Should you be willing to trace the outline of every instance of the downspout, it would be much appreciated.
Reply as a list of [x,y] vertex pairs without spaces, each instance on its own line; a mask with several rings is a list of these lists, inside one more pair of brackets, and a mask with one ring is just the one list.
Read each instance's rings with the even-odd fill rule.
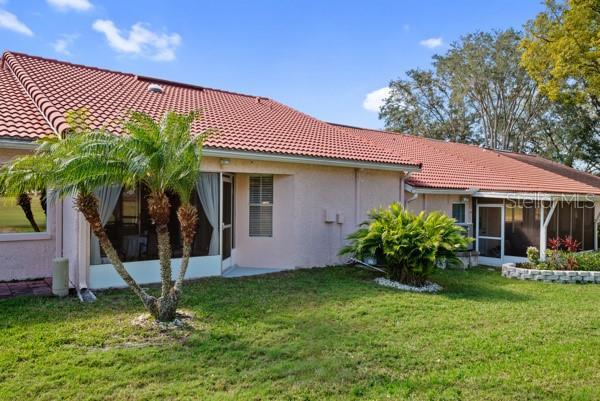
[[358,226],[360,223],[360,206],[359,202],[360,196],[360,169],[356,168],[354,170],[354,189],[355,217],[355,226]]

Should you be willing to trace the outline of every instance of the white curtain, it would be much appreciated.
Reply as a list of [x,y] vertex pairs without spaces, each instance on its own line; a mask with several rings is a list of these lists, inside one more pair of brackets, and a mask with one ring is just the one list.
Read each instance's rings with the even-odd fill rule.
[[203,208],[209,222],[212,227],[212,234],[209,249],[209,255],[217,255],[219,252],[219,203],[220,177],[218,173],[202,173],[200,178],[196,185],[196,187],[200,202]]
[[[100,188],[94,191],[94,194],[97,198],[99,202],[98,206],[99,208],[99,214],[102,225],[106,224],[110,218],[118,201],[121,191],[121,186],[111,186]],[[90,261],[91,265],[102,264],[99,241],[93,233],[91,239]]]

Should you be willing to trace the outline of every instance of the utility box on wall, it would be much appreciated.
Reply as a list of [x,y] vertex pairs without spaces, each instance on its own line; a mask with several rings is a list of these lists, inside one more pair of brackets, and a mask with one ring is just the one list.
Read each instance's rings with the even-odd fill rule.
[[326,208],[325,211],[325,223],[334,223],[336,220],[336,212],[329,208]]

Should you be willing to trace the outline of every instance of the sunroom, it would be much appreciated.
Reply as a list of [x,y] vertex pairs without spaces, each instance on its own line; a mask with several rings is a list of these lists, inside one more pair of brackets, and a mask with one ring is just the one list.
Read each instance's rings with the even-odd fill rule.
[[570,237],[578,242],[580,251],[588,251],[598,249],[598,223],[600,212],[600,200],[597,196],[569,194],[513,194],[491,193],[474,193],[473,198],[473,212],[475,247],[479,254],[480,264],[497,265],[508,262],[525,262],[527,248],[533,246],[539,249],[542,257],[544,257],[549,239]]
[[[148,213],[146,188],[140,186],[132,189],[125,189],[115,186],[96,191],[96,195],[99,200],[100,216],[110,239],[130,274],[140,283],[160,282],[156,232]],[[234,232],[234,175],[220,172],[203,172],[192,196],[192,204],[198,209],[199,215],[198,231],[193,244],[191,257],[186,278],[196,278],[220,275],[233,265],[233,251],[235,247]],[[90,232],[88,239],[90,243],[83,247],[87,251],[80,255],[83,259],[80,263],[87,267],[87,287],[97,288],[121,287],[125,284],[113,268],[100,246],[96,237]],[[173,274],[178,274],[182,253],[182,241],[176,212],[180,202],[176,195],[169,194],[172,211],[169,228],[173,258],[172,262]],[[256,191],[268,186],[268,179],[261,177],[256,188],[250,190]],[[266,226],[264,219],[260,222]]]

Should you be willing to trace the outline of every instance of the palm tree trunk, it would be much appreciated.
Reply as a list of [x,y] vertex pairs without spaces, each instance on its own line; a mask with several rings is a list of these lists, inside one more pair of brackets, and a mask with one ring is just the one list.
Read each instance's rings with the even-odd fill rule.
[[197,231],[198,221],[198,211],[194,206],[188,203],[186,203],[181,205],[177,212],[178,219],[180,224],[183,241],[183,255],[179,275],[174,287],[174,292],[177,297],[180,295],[181,290],[191,255],[193,241]]
[[158,249],[160,265],[161,287],[161,297],[166,297],[170,292],[172,285],[171,259],[172,255],[168,225],[170,215],[171,207],[170,201],[165,193],[159,193],[157,194],[151,194],[148,200],[148,204],[149,214],[155,225],[157,236]]
[[90,194],[79,193],[75,199],[75,208],[82,213],[86,220],[90,225],[91,230],[98,239],[101,246],[107,256],[120,276],[141,300],[147,310],[157,319],[160,312],[156,298],[146,293],[126,270],[116,250],[110,241],[101,221],[98,211],[98,204],[96,198]]
[[161,296],[158,300],[158,311],[157,320],[164,322],[175,320],[178,303],[178,297],[174,290],[172,283],[172,275],[171,262],[172,252],[168,227],[171,209],[171,205],[167,195],[164,193],[154,193],[149,196],[148,203],[148,208],[149,214],[155,224],[157,236],[158,248],[160,265],[161,287]]
[[45,215],[47,215],[47,194],[46,190],[42,190],[40,196],[40,204],[43,210]]
[[25,215],[31,226],[35,232],[40,232],[40,228],[36,222],[32,211],[31,204],[31,197],[28,193],[24,193],[19,195],[17,199],[17,203],[22,209]]

